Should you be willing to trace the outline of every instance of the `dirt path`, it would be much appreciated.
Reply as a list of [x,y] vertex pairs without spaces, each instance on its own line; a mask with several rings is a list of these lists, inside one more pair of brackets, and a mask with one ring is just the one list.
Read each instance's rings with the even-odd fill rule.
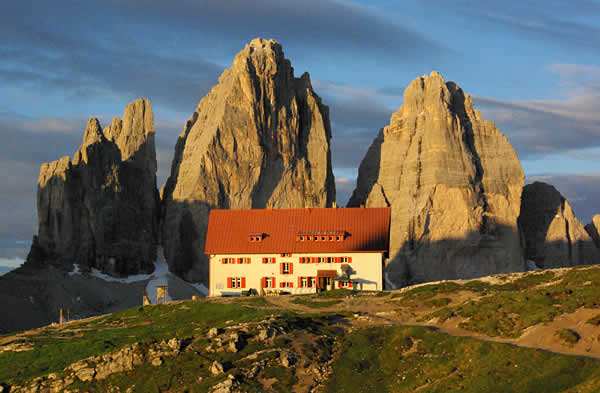
[[[424,326],[436,328],[440,331],[453,336],[466,337],[486,341],[508,344],[531,349],[538,349],[565,355],[590,357],[600,359],[600,327],[586,322],[600,313],[599,309],[580,309],[570,314],[565,314],[555,318],[552,322],[536,325],[529,328],[518,338],[493,337],[464,329],[459,326],[463,319],[459,318],[451,318],[443,323],[427,322],[420,321],[421,317],[431,312],[432,308],[422,307],[415,309],[403,308],[388,297],[350,297],[338,298],[339,303],[329,307],[317,308],[294,303],[295,296],[279,296],[265,298],[271,305],[303,313],[317,313],[350,312],[354,314],[350,319],[351,325],[356,328],[363,328],[371,326],[391,325],[412,326]],[[562,341],[556,334],[562,329],[570,329],[576,332],[581,338],[576,344],[570,345]],[[452,303],[461,303],[474,298],[461,293]]]

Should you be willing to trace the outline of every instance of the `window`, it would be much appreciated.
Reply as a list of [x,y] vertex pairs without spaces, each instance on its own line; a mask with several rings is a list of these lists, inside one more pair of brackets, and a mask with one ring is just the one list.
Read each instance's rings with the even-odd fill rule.
[[341,257],[340,259],[341,263],[350,263],[352,259],[351,257]]
[[299,263],[303,264],[306,263],[310,263],[310,258],[308,257],[300,257],[299,259]]
[[326,260],[327,263],[332,263],[334,259],[333,257],[327,257]]
[[259,233],[257,234],[250,234],[248,237],[249,241],[252,242],[259,242],[263,240],[263,234]]
[[293,264],[290,262],[284,262],[280,264],[280,274],[292,274],[293,272]]
[[283,253],[279,255],[281,255],[281,257],[290,257],[293,255],[289,253]]
[[262,280],[262,287],[265,288],[275,288],[275,284],[276,282],[274,277],[263,277]]
[[280,282],[280,288],[293,288],[294,286],[293,287],[293,282]]
[[352,289],[353,287],[353,282],[351,281],[338,281],[338,288],[348,288]]
[[318,263],[322,263],[325,262],[325,258],[323,257],[318,257]]
[[263,257],[262,259],[262,263],[265,264],[271,263],[272,264],[276,263],[276,258],[272,257]]
[[311,288],[315,286],[315,281],[316,281],[315,277],[298,277],[298,287],[303,288]]
[[306,288],[308,285],[308,277],[299,277],[299,287],[304,288]]
[[227,280],[227,288],[232,288],[236,289],[241,288],[245,288],[246,286],[246,281],[245,277],[228,277]]
[[222,264],[234,264],[236,263],[236,259],[234,258],[222,258],[221,260]]
[[337,241],[343,241],[344,237],[343,235],[338,235],[337,237]]

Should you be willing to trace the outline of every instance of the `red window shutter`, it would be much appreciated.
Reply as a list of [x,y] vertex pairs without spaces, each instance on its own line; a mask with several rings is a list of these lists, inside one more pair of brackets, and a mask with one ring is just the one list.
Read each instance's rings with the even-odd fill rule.
[[229,277],[227,279],[227,288],[232,288],[232,279],[233,278]]
[[342,288],[343,286],[343,285],[342,281],[338,281],[338,288]]
[[318,262],[318,258],[316,257],[311,257],[311,263],[316,263]]
[[246,287],[246,279],[247,278],[243,277],[241,279],[241,287],[244,288]]
[[351,263],[352,261],[352,257],[348,257],[348,263]]
[[280,266],[280,274],[283,274],[284,270],[284,263],[281,263]]
[[276,262],[276,258],[274,257],[272,258],[271,259],[271,263],[275,264]]
[[263,277],[261,280],[261,286],[262,288],[266,288],[266,277]]
[[273,276],[271,279],[272,279],[272,287],[276,287],[276,280]]
[[289,282],[288,285],[291,289],[292,288],[294,287],[294,283],[293,282]]
[[336,263],[340,263],[341,261],[341,257],[336,257],[335,260]]
[[302,277],[298,277],[298,287],[302,287]]
[[293,274],[293,263],[289,263],[289,274]]

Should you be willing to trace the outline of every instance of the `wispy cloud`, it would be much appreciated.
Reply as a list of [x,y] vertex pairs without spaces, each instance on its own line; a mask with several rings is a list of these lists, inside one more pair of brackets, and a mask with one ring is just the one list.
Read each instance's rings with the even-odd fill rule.
[[597,202],[600,201],[600,172],[596,174],[582,175],[574,173],[572,174],[554,174],[550,173],[527,177],[527,183],[535,181],[542,181],[553,185],[560,191],[563,196],[569,200],[575,212],[584,224],[589,223],[593,215],[600,214],[600,204]]
[[600,67],[586,65],[566,64],[554,64],[549,67],[560,79],[563,98],[548,100],[510,101],[476,96],[475,101],[483,110],[487,116],[495,120],[504,132],[510,136],[511,141],[519,151],[521,158],[559,153],[572,154],[573,150],[586,149],[600,146],[600,76]]

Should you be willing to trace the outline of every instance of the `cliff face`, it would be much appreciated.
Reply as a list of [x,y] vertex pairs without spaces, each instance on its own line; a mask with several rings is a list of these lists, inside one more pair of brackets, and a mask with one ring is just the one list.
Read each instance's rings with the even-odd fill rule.
[[535,262],[539,267],[548,268],[570,266],[585,264],[600,263],[600,254],[592,239],[574,213],[570,204],[560,193],[556,188],[548,184],[540,182],[535,182],[526,186],[523,191],[521,213],[519,221],[525,240],[525,254],[526,258]]
[[206,260],[203,250],[208,214],[212,207],[239,209],[251,208],[322,207],[331,206],[336,196],[330,156],[330,141],[331,135],[328,109],[312,89],[308,73],[296,78],[290,63],[284,56],[281,46],[273,40],[254,39],[236,56],[231,67],[223,72],[218,83],[200,102],[182,132],[177,143],[170,176],[165,186],[163,203],[164,217],[162,231],[165,254],[171,270],[190,280],[205,282],[208,274]]
[[600,215],[596,215],[592,218],[592,222],[586,225],[585,228],[590,236],[594,240],[596,247],[600,248]]
[[524,265],[517,226],[524,175],[516,154],[506,137],[491,122],[484,120],[474,108],[471,98],[452,82],[445,82],[440,74],[434,72],[428,76],[417,78],[405,89],[403,105],[392,115],[390,124],[381,130],[369,149],[360,166],[357,186],[349,202],[349,206],[381,207],[389,206],[393,209],[390,239],[390,259],[386,267],[386,286],[397,286],[413,282],[481,276],[494,273],[524,270]]
[[37,200],[38,216],[38,234],[28,259],[30,263],[79,264],[83,267],[95,267],[112,274],[128,274],[152,270],[155,258],[158,229],[159,203],[156,181],[156,171],[157,167],[154,140],[153,115],[150,102],[144,99],[140,99],[127,106],[122,119],[115,118],[104,131],[96,118],[90,119],[85,130],[82,145],[72,158],[65,157],[53,162],[42,164],[39,175]]

